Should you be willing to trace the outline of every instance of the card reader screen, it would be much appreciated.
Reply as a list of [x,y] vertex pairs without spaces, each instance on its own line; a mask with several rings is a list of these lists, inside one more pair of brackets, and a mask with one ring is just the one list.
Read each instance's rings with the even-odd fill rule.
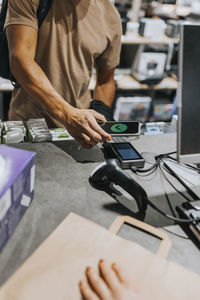
[[130,144],[131,143],[116,143],[114,144],[113,145],[113,146],[117,153],[119,154],[123,161],[124,160],[133,160],[142,159],[142,158],[139,154]]

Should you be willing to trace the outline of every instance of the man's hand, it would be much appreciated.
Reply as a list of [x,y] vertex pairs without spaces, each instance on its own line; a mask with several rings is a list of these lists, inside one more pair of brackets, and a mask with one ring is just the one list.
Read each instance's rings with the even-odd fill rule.
[[109,266],[106,261],[100,260],[99,265],[99,270],[100,276],[93,268],[89,267],[86,270],[86,274],[87,280],[80,281],[79,287],[82,295],[85,300],[143,300],[141,293],[134,285],[131,279],[127,275],[117,264],[113,264]]
[[69,111],[68,109],[67,115],[67,119],[64,125],[69,132],[80,144],[82,146],[86,148],[90,148],[95,145],[99,142],[102,142],[107,139],[108,140],[112,140],[111,136],[103,130],[97,122],[97,121],[102,122],[106,122],[106,120],[104,116],[100,114],[93,110],[87,109],[79,109],[71,107]]

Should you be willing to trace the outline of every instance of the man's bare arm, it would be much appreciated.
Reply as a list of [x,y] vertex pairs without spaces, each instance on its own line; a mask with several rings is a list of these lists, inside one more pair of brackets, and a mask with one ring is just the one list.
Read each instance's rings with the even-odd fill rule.
[[37,30],[31,27],[22,25],[11,25],[7,27],[6,32],[8,40],[11,70],[16,79],[27,93],[45,110],[47,110],[69,130],[70,134],[84,147],[90,147],[98,142],[100,142],[107,138],[110,139],[110,136],[101,129],[96,120],[102,121],[106,120],[99,114],[91,110],[85,109],[81,110],[73,107],[64,100],[56,91],[40,67],[35,61],[35,55],[38,35]]
[[114,69],[108,70],[107,70],[102,67],[97,69],[97,81],[96,86],[94,92],[94,99],[100,100],[106,104],[107,106],[111,107],[114,98],[115,92],[114,71]]

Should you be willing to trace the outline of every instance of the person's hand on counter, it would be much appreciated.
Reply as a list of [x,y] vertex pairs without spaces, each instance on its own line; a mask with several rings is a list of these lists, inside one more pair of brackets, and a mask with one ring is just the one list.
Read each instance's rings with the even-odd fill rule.
[[107,139],[108,140],[112,140],[111,136],[102,129],[98,123],[99,122],[106,122],[106,120],[104,116],[97,112],[91,109],[78,109],[71,106],[69,110],[67,112],[67,119],[64,124],[66,128],[69,132],[80,144],[82,146],[86,148],[90,148],[95,145],[99,142],[102,142]]
[[116,264],[109,265],[106,261],[100,259],[99,266],[99,274],[91,267],[87,267],[86,271],[86,275],[87,279],[80,281],[79,285],[82,296],[85,300],[140,300],[144,300],[141,292],[137,288],[132,281],[128,276],[125,271]]

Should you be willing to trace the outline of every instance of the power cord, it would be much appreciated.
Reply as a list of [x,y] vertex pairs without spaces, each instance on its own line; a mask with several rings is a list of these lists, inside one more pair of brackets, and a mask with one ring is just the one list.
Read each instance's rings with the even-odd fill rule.
[[153,164],[150,168],[146,169],[140,169],[134,166],[131,166],[131,171],[136,174],[141,173],[147,173],[153,170],[156,170],[159,166],[161,162],[162,159],[176,153],[176,151],[172,151],[174,152],[170,152],[162,154],[155,156],[155,160],[156,160],[155,164]]
[[[199,200],[198,196],[188,187],[172,169],[167,166],[163,159],[168,158],[172,159],[176,161],[175,159],[171,157],[171,155],[176,153],[176,151],[173,151],[155,156],[155,160],[156,160],[155,164],[153,165],[149,168],[145,169],[140,169],[133,166],[131,166],[131,171],[136,174],[139,175],[142,173],[148,173],[152,171],[156,171],[157,167],[161,168],[161,164],[162,162],[165,169],[165,170],[174,177],[185,187],[187,191],[193,199],[194,200]],[[152,201],[148,199],[148,202],[151,207],[165,217],[178,223],[195,224],[196,224],[200,222],[200,217],[198,217],[194,219],[183,219],[167,214],[157,207]],[[199,171],[198,165],[197,168],[193,167],[194,166],[187,165],[187,167],[197,171]],[[188,198],[184,195],[184,198],[186,198],[187,202],[190,202]],[[173,184],[171,184],[175,189],[178,192],[176,188],[175,188]],[[183,196],[181,192],[179,193]],[[168,178],[167,181],[169,182]]]

